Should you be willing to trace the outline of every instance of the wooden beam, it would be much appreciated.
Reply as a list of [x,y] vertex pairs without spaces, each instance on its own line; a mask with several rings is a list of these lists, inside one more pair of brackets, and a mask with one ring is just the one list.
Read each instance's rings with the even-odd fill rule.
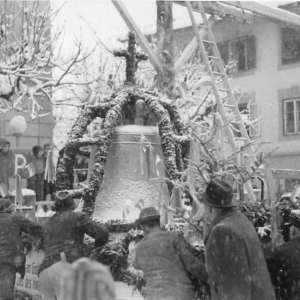
[[[196,38],[194,35],[194,37],[191,41],[185,48],[183,52],[182,52],[180,56],[175,63],[175,77],[180,72],[183,67],[191,57],[197,48],[198,47],[198,43]],[[206,34],[207,30],[203,28],[202,27],[199,31],[199,33],[202,39],[203,39]],[[209,18],[209,23],[212,27],[215,22],[216,21],[214,17]]]
[[272,174],[274,179],[300,179],[300,170],[284,169],[272,169]]
[[173,20],[172,1],[162,1],[156,0],[157,14],[157,23],[157,47],[156,52],[159,56],[163,72],[158,74],[158,87],[162,93],[166,94],[169,99],[173,99],[175,95],[175,79],[174,56],[173,27]]
[[266,181],[268,191],[268,195],[269,205],[271,205],[272,200],[274,200],[276,196],[276,184],[274,180],[272,171],[270,167],[270,160],[268,157],[265,161],[264,166],[264,170],[263,170],[265,178],[265,183]]
[[[215,1],[203,1],[202,4],[204,6],[205,10],[208,14],[214,14],[214,13],[218,14],[222,17],[234,17],[250,23],[253,21],[253,13],[247,10],[243,10],[234,6],[219,2]],[[197,1],[190,1],[191,6],[194,11],[199,11],[197,3]],[[185,6],[185,2],[183,1],[174,1],[174,3],[180,5]]]
[[149,59],[154,68],[161,73],[163,72],[160,61],[147,40],[133,19],[130,15],[126,8],[121,1],[113,0],[112,1],[112,2],[120,14],[127,25],[131,31],[133,31],[136,33],[139,44],[143,50],[148,56],[149,54]]
[[235,7],[238,7],[244,10],[248,10],[250,11],[259,17],[264,17],[272,20],[277,21],[283,22],[291,26],[294,26],[299,27],[300,25],[300,16],[282,9],[272,7],[252,1],[244,1],[240,2],[234,1],[222,1],[222,3]]

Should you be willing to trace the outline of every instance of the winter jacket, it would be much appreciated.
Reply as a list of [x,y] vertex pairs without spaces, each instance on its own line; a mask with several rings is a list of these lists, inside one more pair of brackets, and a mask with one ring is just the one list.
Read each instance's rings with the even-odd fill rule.
[[278,246],[273,249],[271,255],[267,258],[267,262],[271,277],[272,281],[275,286],[277,294],[282,300],[300,300],[300,237],[298,237],[284,244]]
[[78,212],[74,212],[70,210],[58,212],[47,221],[43,226],[43,231],[44,259],[39,269],[39,273],[41,272],[55,263],[61,260],[61,252],[66,257],[66,261],[70,263],[84,256],[83,250],[84,246],[83,242],[85,233],[95,239],[95,248],[103,245],[108,241],[109,233],[105,226],[103,226],[92,220],[89,216],[84,213]]
[[243,214],[234,210],[222,212],[212,224],[205,240],[206,252],[206,263],[211,286],[212,300],[275,300],[275,295],[261,247],[258,236],[253,226]]
[[33,163],[35,170],[36,174],[40,174],[44,173],[45,169],[44,164],[44,160],[43,156],[39,157],[32,155],[31,158],[31,162]]
[[191,300],[196,299],[188,273],[202,281],[207,281],[207,273],[205,269],[205,265],[195,258],[191,252],[189,246],[182,236],[160,230],[147,234],[137,246],[136,251],[136,257],[133,264],[134,268],[143,270],[146,281],[146,286],[144,289],[146,300],[161,300],[165,299],[172,300]]
[[0,182],[2,182],[7,185],[8,185],[8,180],[9,178],[14,176],[14,167],[15,169],[14,162],[14,153],[10,150],[6,151],[8,152],[2,152],[4,151],[0,150]]
[[42,237],[42,227],[36,223],[32,222],[23,216],[18,214],[4,213],[0,213],[0,263],[6,263],[12,265],[23,277],[25,273],[25,257],[23,253],[23,245],[21,237],[21,233],[24,232],[33,236],[38,237]]

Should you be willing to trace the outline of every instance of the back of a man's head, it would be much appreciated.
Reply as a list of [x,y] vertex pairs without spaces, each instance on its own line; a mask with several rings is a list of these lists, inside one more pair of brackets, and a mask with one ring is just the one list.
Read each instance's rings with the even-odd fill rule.
[[115,284],[112,276],[106,267],[97,261],[93,261],[87,258],[81,258],[73,263],[68,270],[66,270],[62,277],[60,284],[60,289],[61,291],[58,300],[115,300]]
[[150,221],[142,223],[141,224],[144,229],[146,228],[149,229],[160,229],[160,221],[158,220],[152,220],[154,221]]
[[55,209],[58,213],[58,211],[68,210],[72,210],[75,208],[75,204],[73,199],[69,192],[65,191],[61,191],[56,193],[55,202]]

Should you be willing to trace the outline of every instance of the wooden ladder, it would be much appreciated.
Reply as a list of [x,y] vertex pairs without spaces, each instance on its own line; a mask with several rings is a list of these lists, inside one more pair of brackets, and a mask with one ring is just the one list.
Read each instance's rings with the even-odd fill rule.
[[[210,76],[212,80],[211,84],[215,97],[218,109],[222,120],[223,126],[225,126],[229,143],[235,153],[238,149],[236,141],[238,139],[242,140],[246,146],[250,141],[250,139],[241,116],[235,97],[229,83],[227,75],[210,25],[206,15],[205,10],[201,1],[197,1],[198,11],[202,15],[203,24],[197,25],[190,2],[186,1],[186,6],[188,10],[198,45],[208,76]],[[254,157],[254,151],[251,145],[245,148],[247,153],[245,161],[248,169],[250,170],[252,161]],[[245,187],[250,201],[256,202],[256,199],[252,187],[251,182],[247,181]],[[201,38],[199,31],[199,27],[207,30],[207,38],[205,39]],[[234,137],[233,128],[237,128],[241,135],[241,137]],[[210,47],[211,53],[208,54],[206,48]],[[227,101],[223,103],[224,96],[226,97]],[[227,118],[230,113],[234,117]],[[212,68],[211,61],[213,65]]]

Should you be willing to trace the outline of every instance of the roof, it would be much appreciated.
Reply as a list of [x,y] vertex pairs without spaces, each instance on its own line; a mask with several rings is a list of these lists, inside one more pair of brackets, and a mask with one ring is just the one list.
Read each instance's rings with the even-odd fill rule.
[[[236,1],[221,1],[221,3],[225,3],[225,4],[233,6],[242,8],[242,9],[251,11],[255,16],[268,19],[273,21],[282,22],[290,26],[295,26],[300,28],[300,16],[294,13],[285,10],[280,8],[272,7],[267,5],[252,1],[244,1],[240,2]],[[280,6],[283,7],[285,6]]]
[[[224,1],[218,2],[212,1],[213,4],[212,9],[218,9],[218,3],[223,8],[219,11],[223,13],[225,9],[233,7],[241,11],[242,13],[254,15],[254,16],[267,19],[272,21],[285,23],[287,25],[294,27],[300,27],[300,16],[290,11],[284,10],[291,7],[300,6],[300,2],[291,1],[287,2],[283,2],[277,3],[281,6],[278,8],[252,1]],[[173,19],[173,30],[189,27],[191,26],[191,22],[188,15],[183,15]],[[156,34],[156,25],[145,29],[143,32],[146,35]],[[195,14],[196,22],[200,24],[202,21],[200,14]],[[184,5],[184,2],[180,1],[175,1],[176,4]],[[208,2],[204,2],[204,6],[208,6]],[[191,4],[193,4],[197,1],[191,1]],[[196,3],[193,7],[197,7]],[[231,11],[227,14],[230,15]],[[247,21],[251,19],[248,18]]]

